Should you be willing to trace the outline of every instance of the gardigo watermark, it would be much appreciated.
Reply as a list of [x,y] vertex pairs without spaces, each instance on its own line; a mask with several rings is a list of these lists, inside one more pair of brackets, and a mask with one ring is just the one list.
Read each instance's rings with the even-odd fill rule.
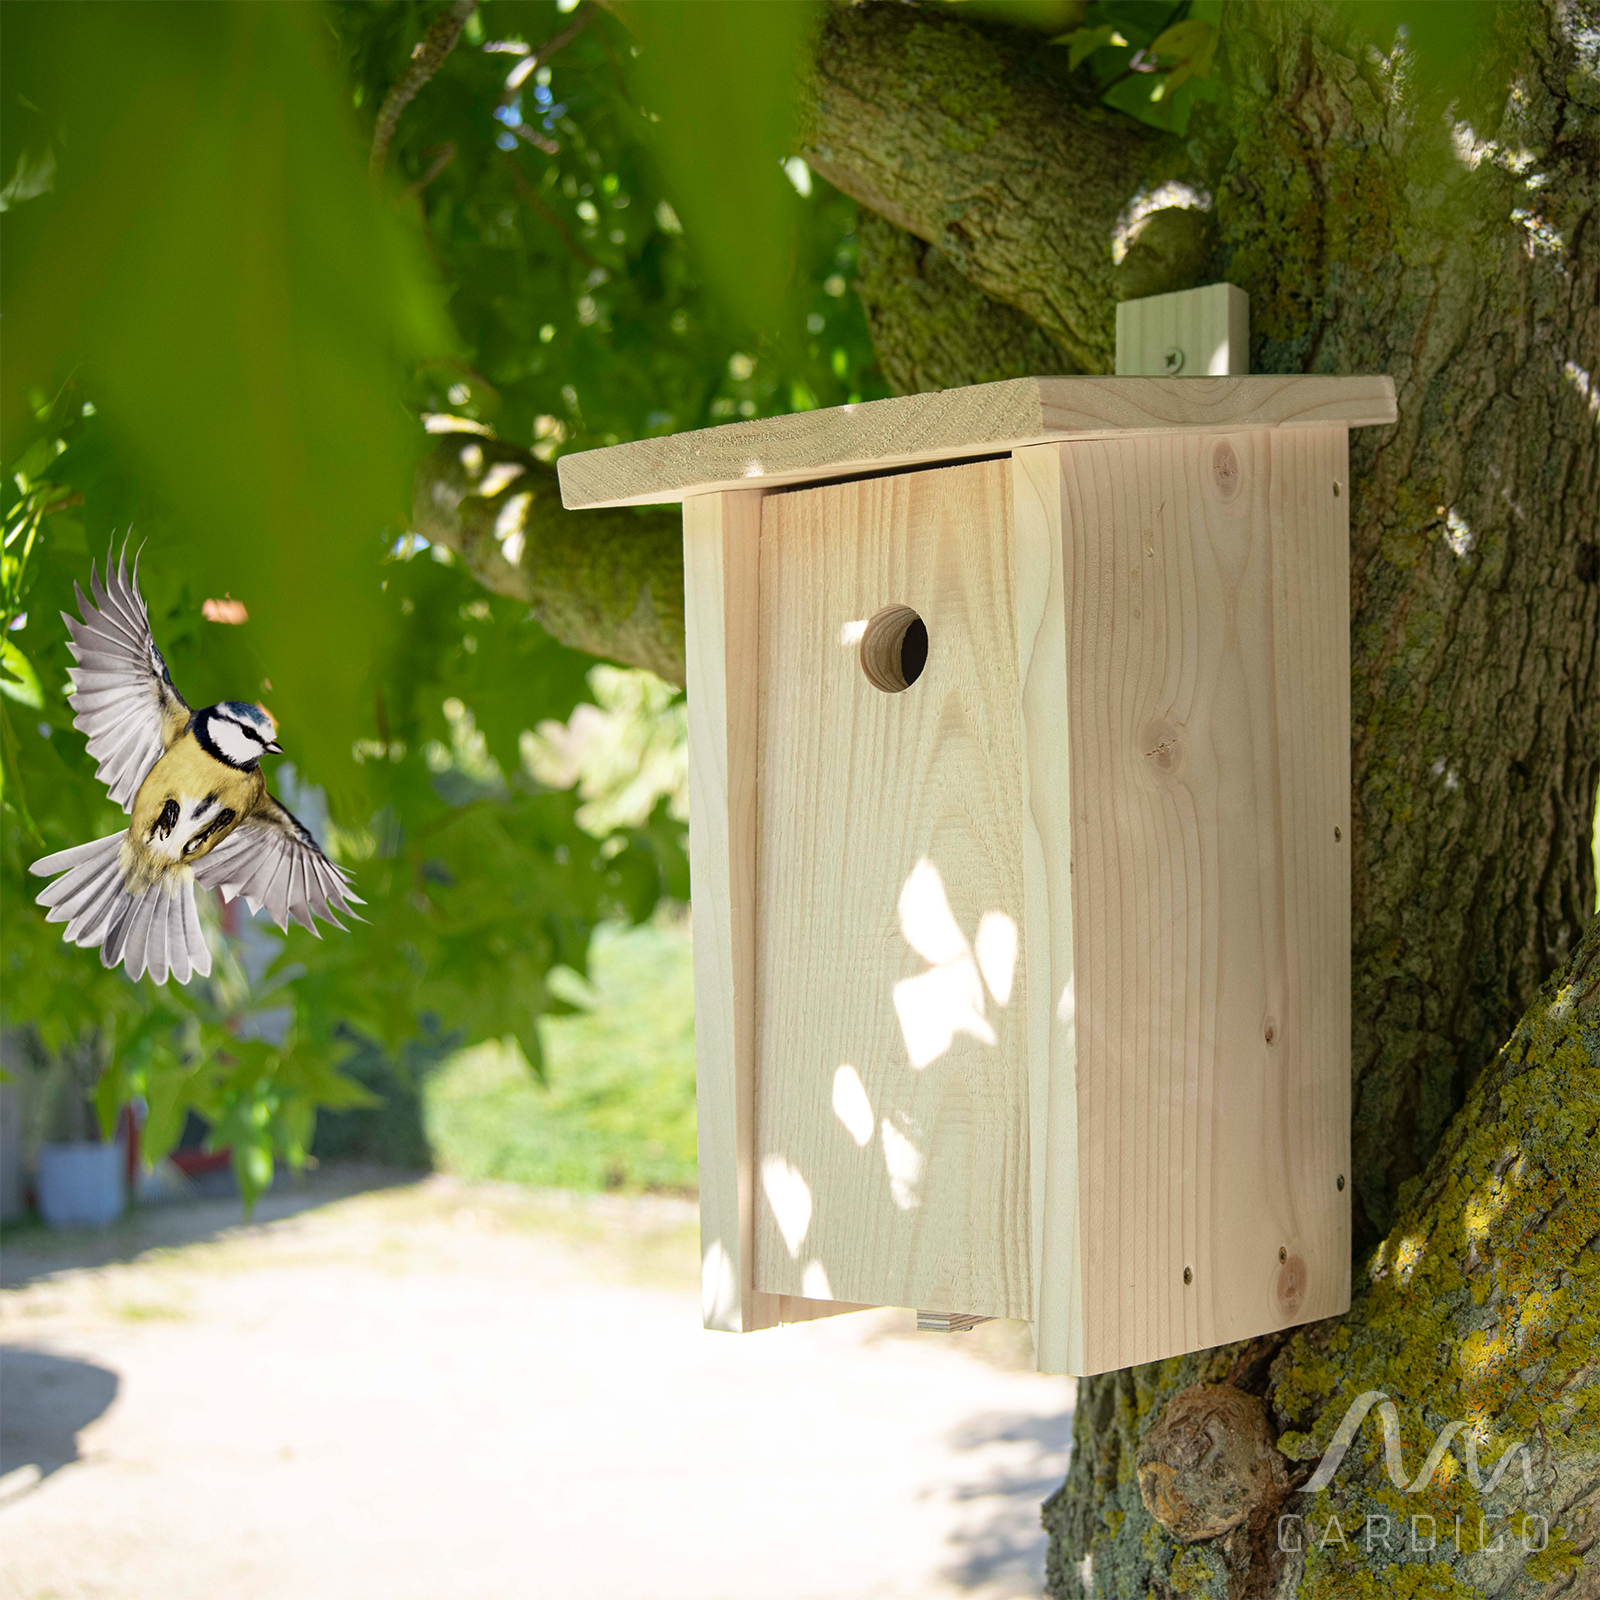
[[[1336,1514],[1330,1514],[1317,1532],[1319,1519],[1312,1513],[1284,1513],[1278,1521],[1278,1547],[1287,1553],[1338,1546],[1422,1554],[1434,1551],[1447,1539],[1457,1553],[1499,1553],[1508,1534],[1520,1540],[1527,1554],[1543,1550],[1548,1542],[1548,1520],[1540,1514],[1479,1515],[1476,1530],[1458,1513],[1442,1534],[1436,1517],[1421,1513],[1397,1519],[1382,1513],[1368,1514],[1348,1530]],[[1462,1440],[1465,1471],[1475,1491],[1491,1495],[1515,1460],[1519,1463],[1524,1486],[1530,1495],[1535,1489],[1532,1460],[1524,1442],[1509,1444],[1486,1481],[1479,1466],[1477,1429],[1465,1420],[1452,1421],[1440,1432],[1415,1477],[1408,1477],[1404,1468],[1397,1407],[1382,1391],[1368,1390],[1352,1401],[1303,1492],[1311,1495],[1329,1487],[1364,1419],[1375,1410],[1382,1427],[1386,1472],[1397,1490],[1413,1495],[1427,1488],[1458,1435]]]

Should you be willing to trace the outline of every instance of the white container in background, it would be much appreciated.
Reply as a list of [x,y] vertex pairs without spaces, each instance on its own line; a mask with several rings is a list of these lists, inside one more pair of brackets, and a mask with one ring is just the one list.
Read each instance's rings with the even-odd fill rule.
[[44,1221],[51,1227],[105,1226],[116,1219],[125,1208],[126,1159],[122,1140],[106,1142],[45,1143],[40,1147],[37,1174],[37,1204]]

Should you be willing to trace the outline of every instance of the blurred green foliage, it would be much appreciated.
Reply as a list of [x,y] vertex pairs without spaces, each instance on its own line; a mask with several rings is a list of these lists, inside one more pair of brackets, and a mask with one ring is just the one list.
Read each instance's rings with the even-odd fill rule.
[[[585,3],[568,15],[546,0],[489,0],[474,15],[465,36],[401,119],[386,163],[391,191],[423,230],[459,342],[454,353],[419,369],[415,400],[426,413],[464,418],[548,458],[565,450],[883,395],[862,313],[849,289],[854,273],[854,204],[796,166],[795,175],[812,193],[803,203],[774,155],[763,184],[738,140],[701,141],[695,161],[668,160],[682,130],[673,107],[640,101],[662,75],[646,73],[647,50],[606,12]],[[717,100],[731,59],[766,74],[754,87],[777,104],[776,125],[787,126],[795,87],[795,57],[779,60],[763,30],[768,13],[805,16],[805,5],[720,6],[652,0],[640,9],[703,48],[688,65],[689,103]],[[362,2],[333,9],[358,111],[372,111],[403,67],[437,8],[404,3],[376,7]],[[756,237],[777,251],[785,270],[780,297],[766,284],[750,300],[723,287],[744,278]],[[715,34],[741,22],[767,44],[745,57]],[[559,39],[580,21],[585,25],[548,59],[538,60],[539,42]]]
[[[415,431],[400,403],[404,363],[449,350],[451,335],[417,239],[365,184],[357,132],[345,112],[316,11],[302,6],[25,6],[7,15],[4,150],[51,148],[57,170],[52,190],[6,213],[6,371],[0,407],[8,460],[68,380],[98,408],[92,448],[115,453],[165,515],[148,564],[180,569],[204,594],[245,596],[258,634],[273,639],[271,701],[307,763],[332,776],[358,730],[383,620],[377,574],[383,521],[403,527]],[[225,692],[257,697],[262,670],[241,683],[234,659],[229,683],[186,683],[201,705]],[[348,554],[328,549],[335,528]]]
[[[1066,51],[1069,71],[1085,73],[1098,88],[1102,101],[1162,130],[1183,134],[1198,101],[1221,102],[1224,88],[1218,52],[1222,37],[1223,0],[948,0],[941,0],[971,19],[1042,32]],[[1440,112],[1450,103],[1469,116],[1498,109],[1517,51],[1498,35],[1499,12],[1515,8],[1515,0],[1338,0],[1318,18],[1323,31],[1366,45],[1374,59],[1404,61],[1407,82],[1424,106]]]
[[1067,50],[1069,67],[1091,73],[1104,102],[1164,130],[1184,133],[1195,101],[1218,99],[1219,87],[1214,72],[1222,5],[1216,0],[1090,0],[1076,25],[1050,41]]
[[[523,758],[522,734],[590,699],[589,660],[554,643],[516,604],[488,594],[406,530],[412,473],[431,428],[476,427],[550,457],[564,449],[882,394],[861,313],[852,296],[854,207],[782,155],[802,8],[652,5],[637,37],[606,11],[533,0],[487,0],[398,122],[380,183],[366,172],[374,115],[442,6],[378,3],[8,7],[0,113],[6,348],[0,408],[5,548],[0,567],[0,730],[3,1017],[52,1049],[98,1052],[102,1121],[131,1094],[149,1101],[145,1154],[159,1155],[194,1108],[228,1148],[247,1198],[308,1149],[317,1108],[367,1104],[373,1050],[396,1062],[419,1041],[496,1042],[501,1057],[542,1070],[539,1016],[570,1009],[551,972],[586,972],[592,930],[608,920],[643,921],[662,896],[687,894],[681,827],[665,799],[633,826],[598,826],[576,791],[541,782]],[[353,872],[369,920],[349,934],[290,931],[264,984],[289,1018],[281,1039],[249,1024],[265,1000],[228,943],[210,982],[136,986],[45,925],[29,860],[126,824],[96,782],[63,697],[70,658],[59,615],[88,566],[133,530],[156,638],[189,703],[262,698],[303,783],[327,794],[329,851]],[[736,70],[742,106],[772,102],[759,139],[732,141],[697,114]],[[204,621],[202,602],[230,595],[249,609],[241,627]]]
[[693,1189],[697,1182],[692,961],[688,928],[679,922],[654,923],[624,932],[604,929],[595,942],[591,995],[572,994],[585,1002],[584,1014],[549,1018],[541,1026],[550,1071],[548,1084],[535,1083],[501,1048],[491,1043],[458,1054],[421,1079],[423,1114],[435,1165],[455,1175],[578,1189]]
[[786,320],[791,253],[801,219],[802,201],[785,177],[781,165],[794,151],[795,99],[791,85],[797,88],[818,8],[801,0],[751,6],[747,0],[697,0],[688,26],[683,7],[651,0],[625,0],[618,10],[639,46],[629,79],[640,101],[661,118],[654,150],[665,188],[675,198],[689,236],[699,241],[705,268],[725,301],[756,327],[771,329],[781,337],[798,333]]

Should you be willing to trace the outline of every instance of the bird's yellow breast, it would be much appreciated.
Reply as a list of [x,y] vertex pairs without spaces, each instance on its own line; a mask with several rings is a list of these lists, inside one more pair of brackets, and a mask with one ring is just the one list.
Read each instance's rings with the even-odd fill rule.
[[266,787],[259,770],[242,771],[212,757],[189,732],[176,740],[148,773],[135,796],[129,830],[130,840],[153,876],[202,858],[233,831],[258,805]]

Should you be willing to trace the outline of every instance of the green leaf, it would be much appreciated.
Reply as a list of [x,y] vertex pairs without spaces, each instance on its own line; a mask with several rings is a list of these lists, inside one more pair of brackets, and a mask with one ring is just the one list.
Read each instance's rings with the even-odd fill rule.
[[1113,43],[1118,36],[1116,25],[1107,23],[1099,26],[1079,28],[1050,40],[1050,45],[1067,45],[1069,53],[1069,70],[1075,70],[1094,52]]
[[1217,29],[1207,21],[1191,17],[1167,28],[1152,41],[1151,50],[1155,55],[1176,57],[1180,62],[1204,63],[1195,67],[1201,76],[1209,72],[1218,37]]
[[25,150],[18,157],[12,178],[0,191],[0,214],[18,203],[48,193],[54,185],[56,165],[53,149],[47,146],[37,155]]
[[1190,80],[1203,80],[1210,77],[1214,69],[1214,57],[1219,35],[1213,24],[1201,19],[1190,18],[1167,29],[1154,41],[1151,48],[1158,55],[1176,57],[1176,68],[1152,92],[1151,101],[1170,101],[1180,87]]
[[28,708],[42,710],[44,698],[37,674],[24,653],[11,638],[0,639],[0,694]]
[[263,1137],[255,1137],[234,1144],[231,1149],[232,1167],[247,1216],[251,1213],[257,1200],[271,1186],[275,1165],[270,1141]]

